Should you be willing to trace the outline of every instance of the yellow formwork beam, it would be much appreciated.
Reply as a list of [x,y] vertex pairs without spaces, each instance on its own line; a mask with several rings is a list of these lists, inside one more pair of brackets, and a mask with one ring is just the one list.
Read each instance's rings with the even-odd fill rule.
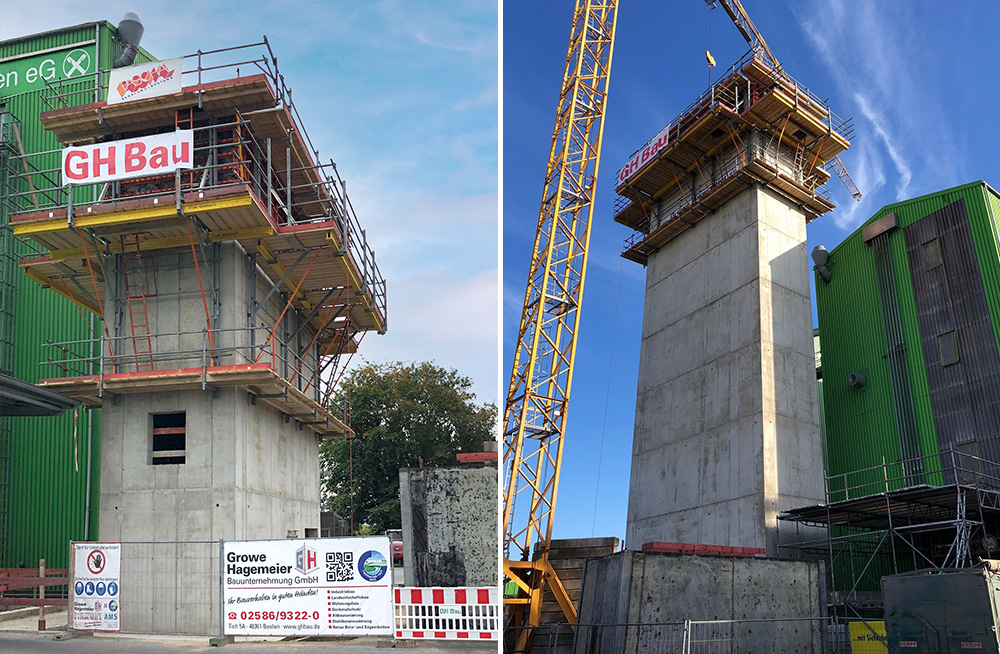
[[[240,229],[210,232],[207,239],[212,242],[221,242],[237,240],[245,238],[259,238],[273,235],[273,229],[270,225]],[[180,247],[187,247],[190,241],[188,235],[144,239],[139,246],[142,251],[152,251]],[[69,248],[51,251],[45,263],[52,263],[80,258],[92,258],[95,254],[92,246],[88,244],[85,248]],[[124,252],[133,252],[137,249],[135,243],[127,243],[123,249],[120,243],[113,242],[108,244],[107,251],[112,254],[118,254]]]
[[[74,217],[74,226],[78,229],[97,229],[131,223],[138,223],[172,217],[178,215],[174,203],[170,203],[137,209],[97,214],[77,213]],[[254,202],[249,192],[239,197],[197,200],[181,204],[185,213],[192,214],[238,208],[249,206]],[[15,236],[29,237],[35,234],[41,234],[70,229],[65,218],[53,218],[47,220],[23,223],[16,223],[12,225]]]
[[28,268],[24,272],[29,278],[39,283],[50,287],[53,291],[69,300],[75,304],[95,314],[96,316],[101,317],[102,313],[98,306],[79,296],[68,290],[68,285],[63,285],[36,270]]

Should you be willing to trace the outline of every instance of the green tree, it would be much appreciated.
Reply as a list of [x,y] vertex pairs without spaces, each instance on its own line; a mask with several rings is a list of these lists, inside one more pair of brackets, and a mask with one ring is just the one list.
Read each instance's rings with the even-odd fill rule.
[[494,439],[497,422],[497,408],[493,403],[476,404],[471,379],[452,369],[446,369],[429,362],[415,363],[389,362],[362,366],[347,373],[334,399],[340,407],[349,401],[355,439],[326,441],[321,448],[321,463],[324,473],[325,507],[350,520],[352,476],[355,531],[366,522],[374,534],[401,527],[399,492],[399,469],[420,466],[454,465],[456,453],[482,451],[484,441]]

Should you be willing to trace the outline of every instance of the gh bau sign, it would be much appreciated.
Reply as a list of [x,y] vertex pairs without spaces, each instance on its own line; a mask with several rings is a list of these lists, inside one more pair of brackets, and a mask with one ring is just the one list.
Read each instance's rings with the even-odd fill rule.
[[0,61],[0,97],[7,96],[44,88],[46,80],[50,83],[60,80],[78,78],[88,74],[92,75],[96,71],[94,47],[90,45],[85,47],[70,47],[63,51]]
[[193,130],[179,130],[170,133],[67,148],[62,150],[62,172],[63,184],[85,184],[168,173],[178,169],[193,168]]

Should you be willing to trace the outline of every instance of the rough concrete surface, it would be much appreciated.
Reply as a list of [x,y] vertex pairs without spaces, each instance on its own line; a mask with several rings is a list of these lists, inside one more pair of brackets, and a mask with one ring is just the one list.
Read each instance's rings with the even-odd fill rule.
[[[817,561],[636,552],[627,550],[586,562],[578,621],[579,625],[605,625],[624,624],[661,625],[689,620],[710,620],[741,621],[734,624],[696,625],[692,634],[697,639],[727,640],[726,652],[764,654],[786,652],[818,654],[823,650],[819,623],[796,620],[821,617],[821,597],[825,596],[824,565]],[[648,626],[640,629],[623,630],[586,628],[580,633],[584,640],[582,652],[643,652],[653,641],[666,640],[666,634]],[[746,620],[779,620],[775,622],[753,623]],[[661,626],[676,637],[680,632]]]
[[496,464],[467,465],[400,470],[400,492],[403,534],[405,583],[409,586],[493,586],[497,584],[499,564],[497,550],[498,528],[497,502],[498,494],[498,469]]
[[784,510],[822,500],[822,454],[819,434],[804,214],[799,208],[756,183],[649,257],[643,323],[625,547],[638,550],[645,542],[662,541],[764,548],[770,557],[778,554],[777,513]]
[[[158,390],[146,393],[122,394],[104,403],[101,421],[99,539],[123,544],[121,598],[132,609],[122,614],[122,629],[131,632],[217,634],[219,591],[218,540],[285,538],[293,530],[301,537],[320,536],[319,441],[316,434],[264,402],[253,402],[245,389],[227,388],[199,390]],[[159,353],[181,352],[157,367],[201,367],[205,360],[204,307],[198,276],[189,249],[155,251],[147,261],[147,311],[153,349]],[[251,279],[255,277],[259,302],[270,286],[238,243],[212,244],[208,262],[202,261],[202,275],[219,275],[218,319],[212,328],[226,330],[218,334],[219,366],[253,362],[248,317]],[[185,412],[184,463],[152,465],[152,414]],[[131,335],[121,259],[109,280],[117,291],[106,294],[105,309],[117,337]],[[290,378],[297,363],[290,348],[281,345],[297,328],[297,319],[287,312],[276,332],[277,372]],[[257,316],[255,344],[264,344],[285,303],[277,293],[266,302]],[[122,373],[134,370],[138,357],[121,357]],[[300,350],[312,340],[308,326],[297,337]],[[301,390],[308,382],[308,374],[299,374],[295,382]],[[312,354],[306,353],[304,371],[313,364]],[[261,361],[271,363],[269,350]]]

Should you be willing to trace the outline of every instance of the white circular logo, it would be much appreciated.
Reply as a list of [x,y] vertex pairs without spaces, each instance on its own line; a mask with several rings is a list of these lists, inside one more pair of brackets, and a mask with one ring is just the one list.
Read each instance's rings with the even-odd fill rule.
[[86,50],[76,49],[67,54],[64,59],[63,66],[63,72],[66,77],[70,78],[86,74],[90,66],[90,55]]

